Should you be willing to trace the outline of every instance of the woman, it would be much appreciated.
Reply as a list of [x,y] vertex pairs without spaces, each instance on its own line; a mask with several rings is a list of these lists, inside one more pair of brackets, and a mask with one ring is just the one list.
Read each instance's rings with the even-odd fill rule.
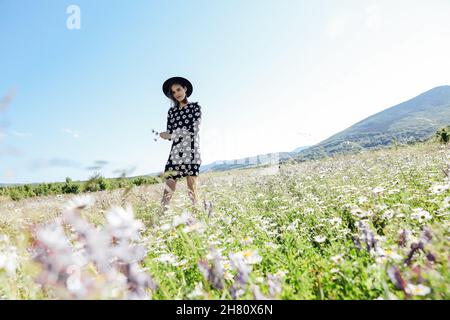
[[167,210],[172,195],[175,190],[177,181],[186,176],[189,197],[190,197],[194,207],[197,203],[196,177],[197,179],[201,162],[199,139],[199,127],[201,120],[201,108],[198,102],[189,102],[187,98],[192,94],[193,88],[189,80],[182,77],[172,77],[165,81],[162,88],[164,93],[172,102],[172,107],[168,110],[166,131],[160,133],[160,137],[167,140],[172,141],[171,151],[164,170],[165,182],[164,192],[161,202],[163,213]]

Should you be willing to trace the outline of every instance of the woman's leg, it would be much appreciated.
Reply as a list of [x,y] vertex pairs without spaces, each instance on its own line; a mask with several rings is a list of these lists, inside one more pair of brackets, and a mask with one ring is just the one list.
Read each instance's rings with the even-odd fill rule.
[[163,196],[161,200],[162,213],[165,213],[168,208],[168,205],[174,192],[176,188],[176,180],[172,178],[167,178],[169,179],[166,179],[164,187]]
[[193,204],[194,205],[196,205],[198,200],[197,195],[196,180],[197,176],[187,176],[186,178],[187,180],[187,184],[189,197],[190,197]]

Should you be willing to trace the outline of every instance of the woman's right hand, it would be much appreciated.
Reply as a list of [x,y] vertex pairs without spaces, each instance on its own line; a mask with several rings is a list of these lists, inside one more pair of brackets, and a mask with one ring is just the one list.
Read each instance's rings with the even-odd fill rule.
[[163,132],[162,133],[161,131],[160,136],[162,139],[170,140],[172,136],[172,134],[171,134],[167,131]]

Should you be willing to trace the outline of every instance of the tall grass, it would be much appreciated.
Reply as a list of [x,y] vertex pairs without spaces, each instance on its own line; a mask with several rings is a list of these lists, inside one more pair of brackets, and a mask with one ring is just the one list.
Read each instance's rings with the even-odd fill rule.
[[199,179],[200,205],[194,209],[186,192],[176,192],[166,216],[158,216],[159,197],[131,203],[121,208],[115,207],[104,212],[93,209],[78,199],[55,216],[17,215],[12,214],[0,216],[0,297],[5,298],[34,299],[75,298],[232,299],[449,299],[449,278],[450,148],[434,141],[293,164],[285,164],[274,174],[264,174],[258,168],[201,175]]

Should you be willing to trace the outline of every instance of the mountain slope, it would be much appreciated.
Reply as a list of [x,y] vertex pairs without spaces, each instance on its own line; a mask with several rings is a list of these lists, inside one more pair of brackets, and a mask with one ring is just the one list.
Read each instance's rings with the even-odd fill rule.
[[395,138],[399,143],[407,143],[425,140],[435,133],[439,128],[450,124],[450,86],[439,86],[423,93],[409,100],[377,113],[362,120],[342,131],[299,153],[296,158],[300,160],[304,160],[316,158],[326,155],[332,155],[338,153],[354,152],[360,150],[373,148],[392,144]]

